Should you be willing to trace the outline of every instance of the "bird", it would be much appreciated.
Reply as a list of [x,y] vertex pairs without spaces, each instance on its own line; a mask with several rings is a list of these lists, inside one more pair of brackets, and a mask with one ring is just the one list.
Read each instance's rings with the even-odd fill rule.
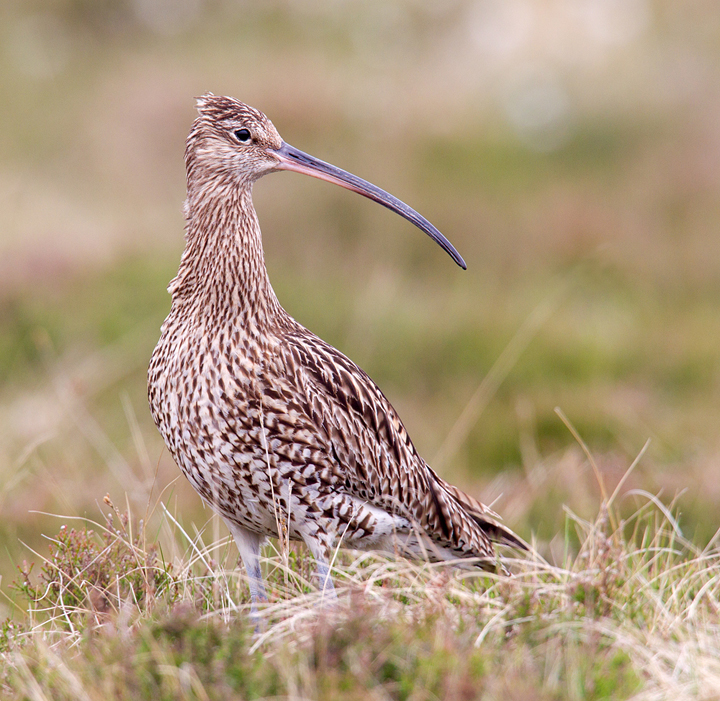
[[172,457],[204,501],[222,517],[234,539],[246,571],[252,606],[267,600],[260,564],[260,550],[267,538],[283,536],[306,544],[316,563],[316,574],[321,591],[335,595],[329,566],[336,547],[369,550],[438,562],[449,561],[506,574],[495,544],[526,551],[527,545],[488,507],[441,478],[419,454],[394,408],[372,379],[350,359],[297,322],[282,307],[272,287],[265,264],[260,227],[252,199],[252,185],[265,174],[286,170],[309,175],[352,190],[400,214],[436,241],[463,269],[467,265],[453,246],[429,221],[398,199],[366,181],[284,143],[271,121],[261,112],[233,98],[208,93],[197,99],[197,114],[187,139],[185,157],[187,185],[185,243],[177,274],[170,283],[171,306],[148,369],[148,398],[153,419]]

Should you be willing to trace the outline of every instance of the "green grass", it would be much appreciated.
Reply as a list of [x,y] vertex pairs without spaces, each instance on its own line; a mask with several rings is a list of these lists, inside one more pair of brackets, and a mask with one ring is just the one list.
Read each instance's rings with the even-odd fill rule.
[[[563,474],[573,439],[554,411],[560,405],[589,445],[606,458],[611,481],[651,437],[639,482],[652,491],[665,490],[664,499],[690,486],[683,503],[683,527],[707,540],[714,531],[702,511],[715,508],[716,494],[698,489],[711,467],[717,415],[713,304],[710,294],[650,296],[616,270],[588,265],[550,279],[518,280],[510,291],[482,279],[455,287],[429,287],[399,275],[390,290],[378,292],[353,277],[341,280],[329,272],[321,279],[309,279],[287,267],[272,271],[278,294],[291,313],[366,369],[400,411],[422,454],[452,479],[481,489],[496,473],[509,481],[500,491],[520,490],[524,474],[540,471],[553,485],[555,501],[535,503],[530,516],[518,514],[524,527],[549,540],[563,518],[557,504],[576,502],[575,490],[586,480],[587,466],[571,458],[575,476]],[[20,483],[16,472],[6,471],[6,499],[19,502],[36,495],[37,480],[53,485],[37,508],[45,511],[93,514],[98,493],[134,485],[135,506],[147,498],[148,483],[160,490],[177,475],[146,412],[145,368],[170,302],[165,289],[176,261],[132,258],[105,271],[10,299],[0,320],[0,335],[7,349],[0,356],[6,404],[18,413],[27,405],[49,424],[43,430],[28,416],[30,427],[8,434],[5,462],[10,466],[28,446],[24,431],[49,438],[27,454]],[[25,513],[7,516],[2,527],[9,552],[18,553],[17,537],[37,545],[38,522]],[[191,491],[175,485],[194,519],[203,520]],[[383,302],[372,316],[356,302],[378,294]],[[487,377],[495,378],[485,399],[473,409],[473,397]],[[583,497],[580,512],[587,518],[597,503]],[[672,476],[679,466],[694,478],[681,483]],[[88,488],[74,489],[73,478],[86,482]],[[12,568],[5,565],[0,573],[7,578]],[[672,343],[666,342],[668,328],[673,330]]]
[[[269,603],[260,608],[260,630],[254,633],[247,614],[248,596],[241,574],[233,570],[226,539],[214,543],[182,533],[168,511],[154,519],[161,539],[148,541],[146,528],[110,506],[106,523],[64,525],[50,544],[50,554],[38,573],[20,572],[18,610],[3,626],[2,648],[6,663],[1,680],[4,698],[102,698],[219,699],[228,697],[367,698],[368,694],[395,699],[535,698],[555,699],[708,698],[717,682],[716,638],[720,629],[717,549],[702,551],[681,536],[672,514],[643,498],[630,518],[622,519],[612,503],[589,522],[567,514],[564,561],[553,566],[538,555],[513,562],[514,577],[505,578],[435,565],[388,560],[371,554],[342,553],[336,565],[337,604],[322,606],[308,578],[312,567],[304,550],[268,553]],[[157,553],[179,548],[182,555],[170,563]]]
[[[0,183],[0,617],[1,697],[13,699],[205,698],[550,699],[718,699],[718,545],[720,431],[720,268],[716,100],[717,10],[710,2],[684,13],[650,1],[633,39],[597,43],[584,23],[595,12],[616,12],[613,2],[578,14],[551,3],[497,55],[484,44],[482,22],[519,21],[535,4],[504,13],[474,2],[323,3],[184,3],[199,13],[175,33],[154,32],[138,9],[161,4],[39,0],[2,6]],[[247,618],[247,591],[234,546],[170,459],[147,411],[145,372],[170,300],[164,289],[176,270],[182,244],[183,142],[193,116],[192,97],[208,90],[235,95],[266,111],[288,142],[389,189],[437,224],[469,262],[465,273],[406,222],[343,190],[288,174],[262,179],[255,192],[272,283],[289,312],[368,371],[399,411],[420,452],[445,477],[496,508],[538,551],[537,558],[515,563],[511,580],[342,552],[334,576],[341,596],[335,609],[320,608],[305,550],[268,547],[265,563],[271,594],[259,640]],[[566,92],[571,110],[567,141],[548,154],[527,149],[512,131],[505,110],[507,91],[531,55]],[[60,72],[42,78],[31,70],[39,49]],[[607,509],[605,504],[643,451]]]
[[626,120],[614,124],[607,119],[600,123],[585,122],[574,134],[564,147],[548,154],[532,152],[505,130],[483,128],[483,133],[466,133],[448,138],[436,138],[424,146],[423,151],[418,157],[418,173],[433,174],[450,192],[470,196],[480,190],[484,193],[514,199],[520,190],[527,196],[543,190],[547,177],[557,181],[574,181],[590,179],[596,185],[617,180],[623,169],[633,162],[648,142],[662,138],[663,126],[633,125]]

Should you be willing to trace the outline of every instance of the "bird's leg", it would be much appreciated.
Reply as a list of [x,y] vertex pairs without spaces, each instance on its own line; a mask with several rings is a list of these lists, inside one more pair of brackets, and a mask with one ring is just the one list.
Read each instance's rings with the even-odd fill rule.
[[324,545],[316,539],[308,537],[305,541],[315,560],[316,566],[316,573],[318,580],[318,585],[324,598],[332,600],[336,599],[337,597],[331,576],[331,572],[327,554],[329,548]]
[[316,556],[316,572],[318,579],[319,586],[324,598],[336,599],[337,597],[331,576],[330,568],[328,563],[324,558],[318,559]]
[[251,598],[251,619],[255,622],[257,631],[259,618],[257,607],[258,602],[267,602],[267,597],[263,581],[259,558],[260,553],[261,535],[252,532],[228,519],[224,519],[235,540],[241,558],[246,570]]

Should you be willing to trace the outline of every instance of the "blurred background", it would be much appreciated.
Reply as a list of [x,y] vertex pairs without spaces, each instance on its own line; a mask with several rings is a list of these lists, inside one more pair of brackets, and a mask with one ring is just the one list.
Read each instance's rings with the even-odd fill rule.
[[527,539],[535,536],[547,557],[562,557],[564,506],[586,519],[596,515],[602,492],[587,459],[555,408],[559,407],[590,449],[610,493],[649,439],[650,444],[626,485],[619,507],[630,514],[650,492],[677,509],[684,534],[706,544],[718,528],[720,473],[720,6],[711,0],[679,3],[659,0],[265,0],[4,0],[0,8],[0,576],[6,594],[19,562],[48,552],[41,535],[56,533],[61,521],[44,513],[101,519],[103,495],[145,519],[162,499],[191,532],[211,519],[164,449],[146,407],[145,369],[171,301],[164,288],[176,270],[183,245],[184,140],[194,116],[194,97],[207,91],[232,95],[266,112],[287,142],[384,187],[426,215],[453,242],[469,263],[466,273],[406,221],[356,195],[309,178],[283,173],[264,179],[254,188],[269,272],[279,298],[292,315],[366,369],[397,408],[420,451],[442,475],[490,503]]

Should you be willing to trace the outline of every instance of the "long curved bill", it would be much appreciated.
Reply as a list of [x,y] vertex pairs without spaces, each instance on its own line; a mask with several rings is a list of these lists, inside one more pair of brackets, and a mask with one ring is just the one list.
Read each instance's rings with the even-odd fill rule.
[[306,174],[340,186],[362,195],[392,210],[412,223],[424,232],[446,251],[461,268],[466,269],[466,263],[448,239],[426,219],[400,200],[372,184],[346,171],[309,155],[283,142],[281,147],[274,151],[279,160],[277,170],[286,170]]

